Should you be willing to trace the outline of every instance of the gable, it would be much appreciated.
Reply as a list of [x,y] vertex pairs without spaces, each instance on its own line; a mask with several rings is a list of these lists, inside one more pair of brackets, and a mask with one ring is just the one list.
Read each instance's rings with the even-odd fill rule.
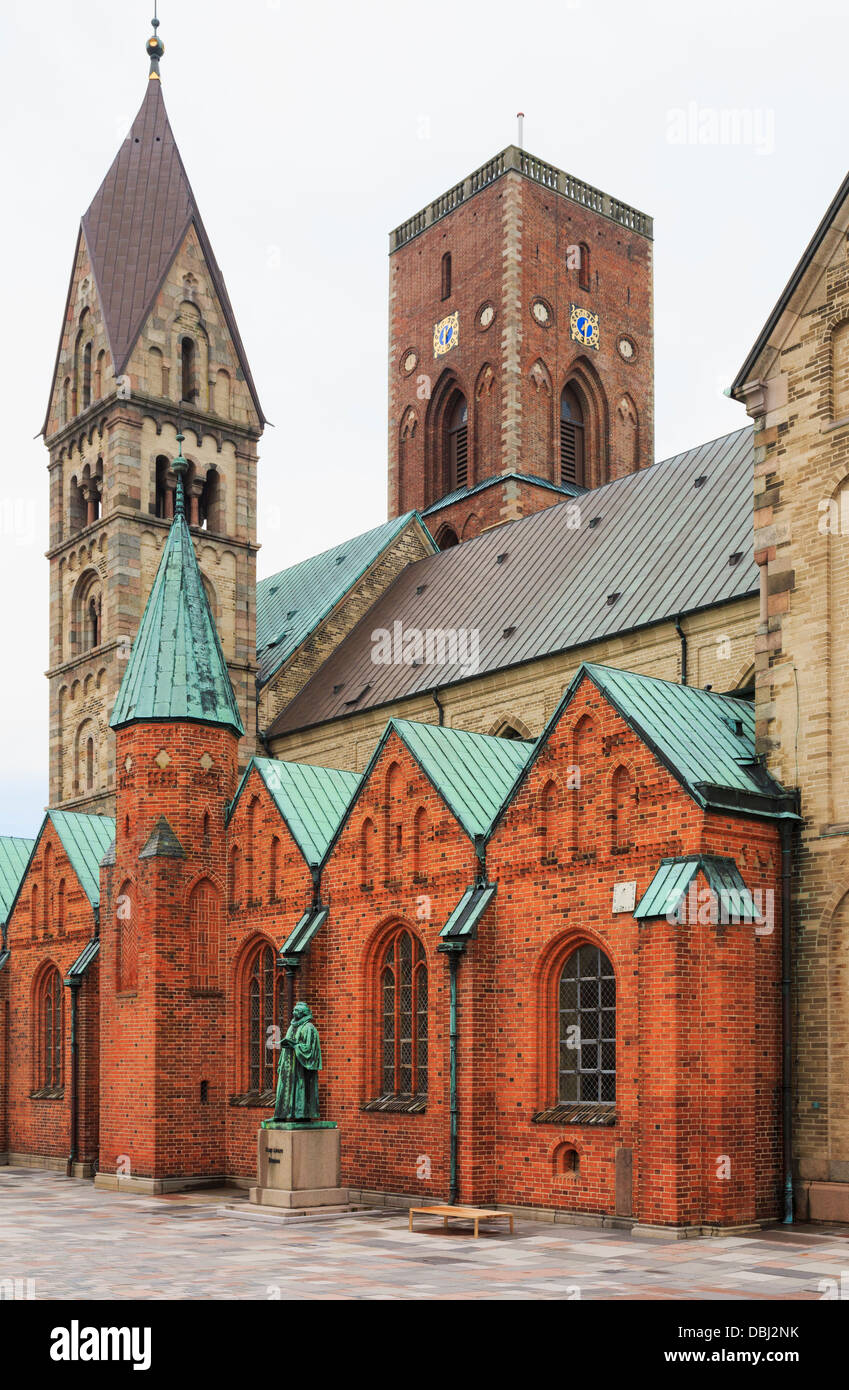
[[250,791],[253,772],[259,777],[284,821],[289,832],[308,865],[317,865],[322,861],[345,816],[361,780],[358,774],[306,764],[289,763],[267,758],[254,758],[246,769],[228,813],[228,824],[232,823],[237,808]]
[[730,394],[745,403],[750,390],[772,375],[782,348],[793,334],[800,317],[806,310],[824,274],[837,255],[845,251],[845,240],[849,227],[849,174],[842,182],[771,312],[730,388]]
[[407,527],[414,523],[422,539],[422,547],[434,551],[436,546],[415,512],[409,512],[264,579],[257,583],[257,656],[260,684],[266,684],[342,600]]
[[[115,838],[115,821],[112,817],[76,812],[49,810],[45,815],[36,840],[32,844],[28,859],[8,909],[8,920],[12,918],[21,898],[25,894],[31,869],[39,874],[43,873],[43,860],[39,858],[45,841],[60,848],[80,888],[94,909],[100,906],[100,863]],[[57,861],[54,871],[55,883],[63,876]]]

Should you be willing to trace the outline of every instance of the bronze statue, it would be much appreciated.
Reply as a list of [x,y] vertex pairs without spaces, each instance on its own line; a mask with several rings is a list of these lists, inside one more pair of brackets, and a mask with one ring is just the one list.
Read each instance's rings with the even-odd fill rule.
[[318,1086],[317,1075],[322,1066],[319,1036],[308,1005],[301,1001],[294,1006],[291,1022],[281,1046],[275,1106],[273,1122],[312,1121],[319,1119]]

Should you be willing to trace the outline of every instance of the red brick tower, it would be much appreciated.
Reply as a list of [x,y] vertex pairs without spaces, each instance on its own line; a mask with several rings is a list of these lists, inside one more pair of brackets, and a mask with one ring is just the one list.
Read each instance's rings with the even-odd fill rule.
[[570,494],[645,467],[653,461],[652,219],[512,145],[397,229],[390,238],[389,516],[432,508],[430,522],[442,545],[465,539],[494,524],[541,509]]
[[216,1175],[225,1171],[224,1128],[220,1118],[224,1099],[225,1001],[222,953],[226,873],[225,817],[238,777],[238,743],[243,727],[184,514],[183,478],[187,465],[181,453],[172,466],[178,478],[176,512],[112,716],[118,756],[117,823],[113,862],[106,866],[102,910],[100,1184],[160,1192],[171,1180]]

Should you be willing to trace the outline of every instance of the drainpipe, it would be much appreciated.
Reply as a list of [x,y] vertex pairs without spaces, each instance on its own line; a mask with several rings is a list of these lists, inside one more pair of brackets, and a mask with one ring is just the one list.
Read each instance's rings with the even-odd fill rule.
[[70,1072],[70,1150],[67,1163],[66,1176],[73,1177],[73,1170],[78,1158],[78,1002],[81,978],[71,978],[65,982],[70,987],[71,1007]]
[[681,644],[681,685],[687,685],[688,681],[688,658],[687,637],[681,625],[681,615],[679,615],[675,624],[675,629]]
[[438,727],[444,727],[444,708],[439,698],[438,687],[435,687],[431,693],[433,699],[438,711]]
[[449,1061],[450,1121],[449,1166],[449,1204],[456,1205],[458,1196],[458,1092],[457,1069],[458,1021],[457,988],[457,973],[461,956],[465,948],[461,942],[453,942],[442,945],[439,949],[448,952],[450,995]]
[[794,823],[782,820],[779,824],[781,843],[781,900],[782,936],[782,1156],[784,1175],[784,1209],[783,1224],[792,1224],[794,1219],[794,1204],[792,1162],[792,1090],[793,1068],[792,1003],[791,996],[792,966],[791,912],[792,908],[792,880]]

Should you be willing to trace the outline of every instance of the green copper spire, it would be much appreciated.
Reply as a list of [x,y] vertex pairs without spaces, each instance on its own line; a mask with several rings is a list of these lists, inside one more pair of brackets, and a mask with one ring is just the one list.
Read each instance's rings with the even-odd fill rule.
[[182,455],[183,435],[177,435],[180,450],[172,466],[178,478],[175,514],[109,724],[114,730],[134,722],[183,720],[230,727],[241,737],[244,729],[202,580],[185,516],[183,478],[188,465]]

